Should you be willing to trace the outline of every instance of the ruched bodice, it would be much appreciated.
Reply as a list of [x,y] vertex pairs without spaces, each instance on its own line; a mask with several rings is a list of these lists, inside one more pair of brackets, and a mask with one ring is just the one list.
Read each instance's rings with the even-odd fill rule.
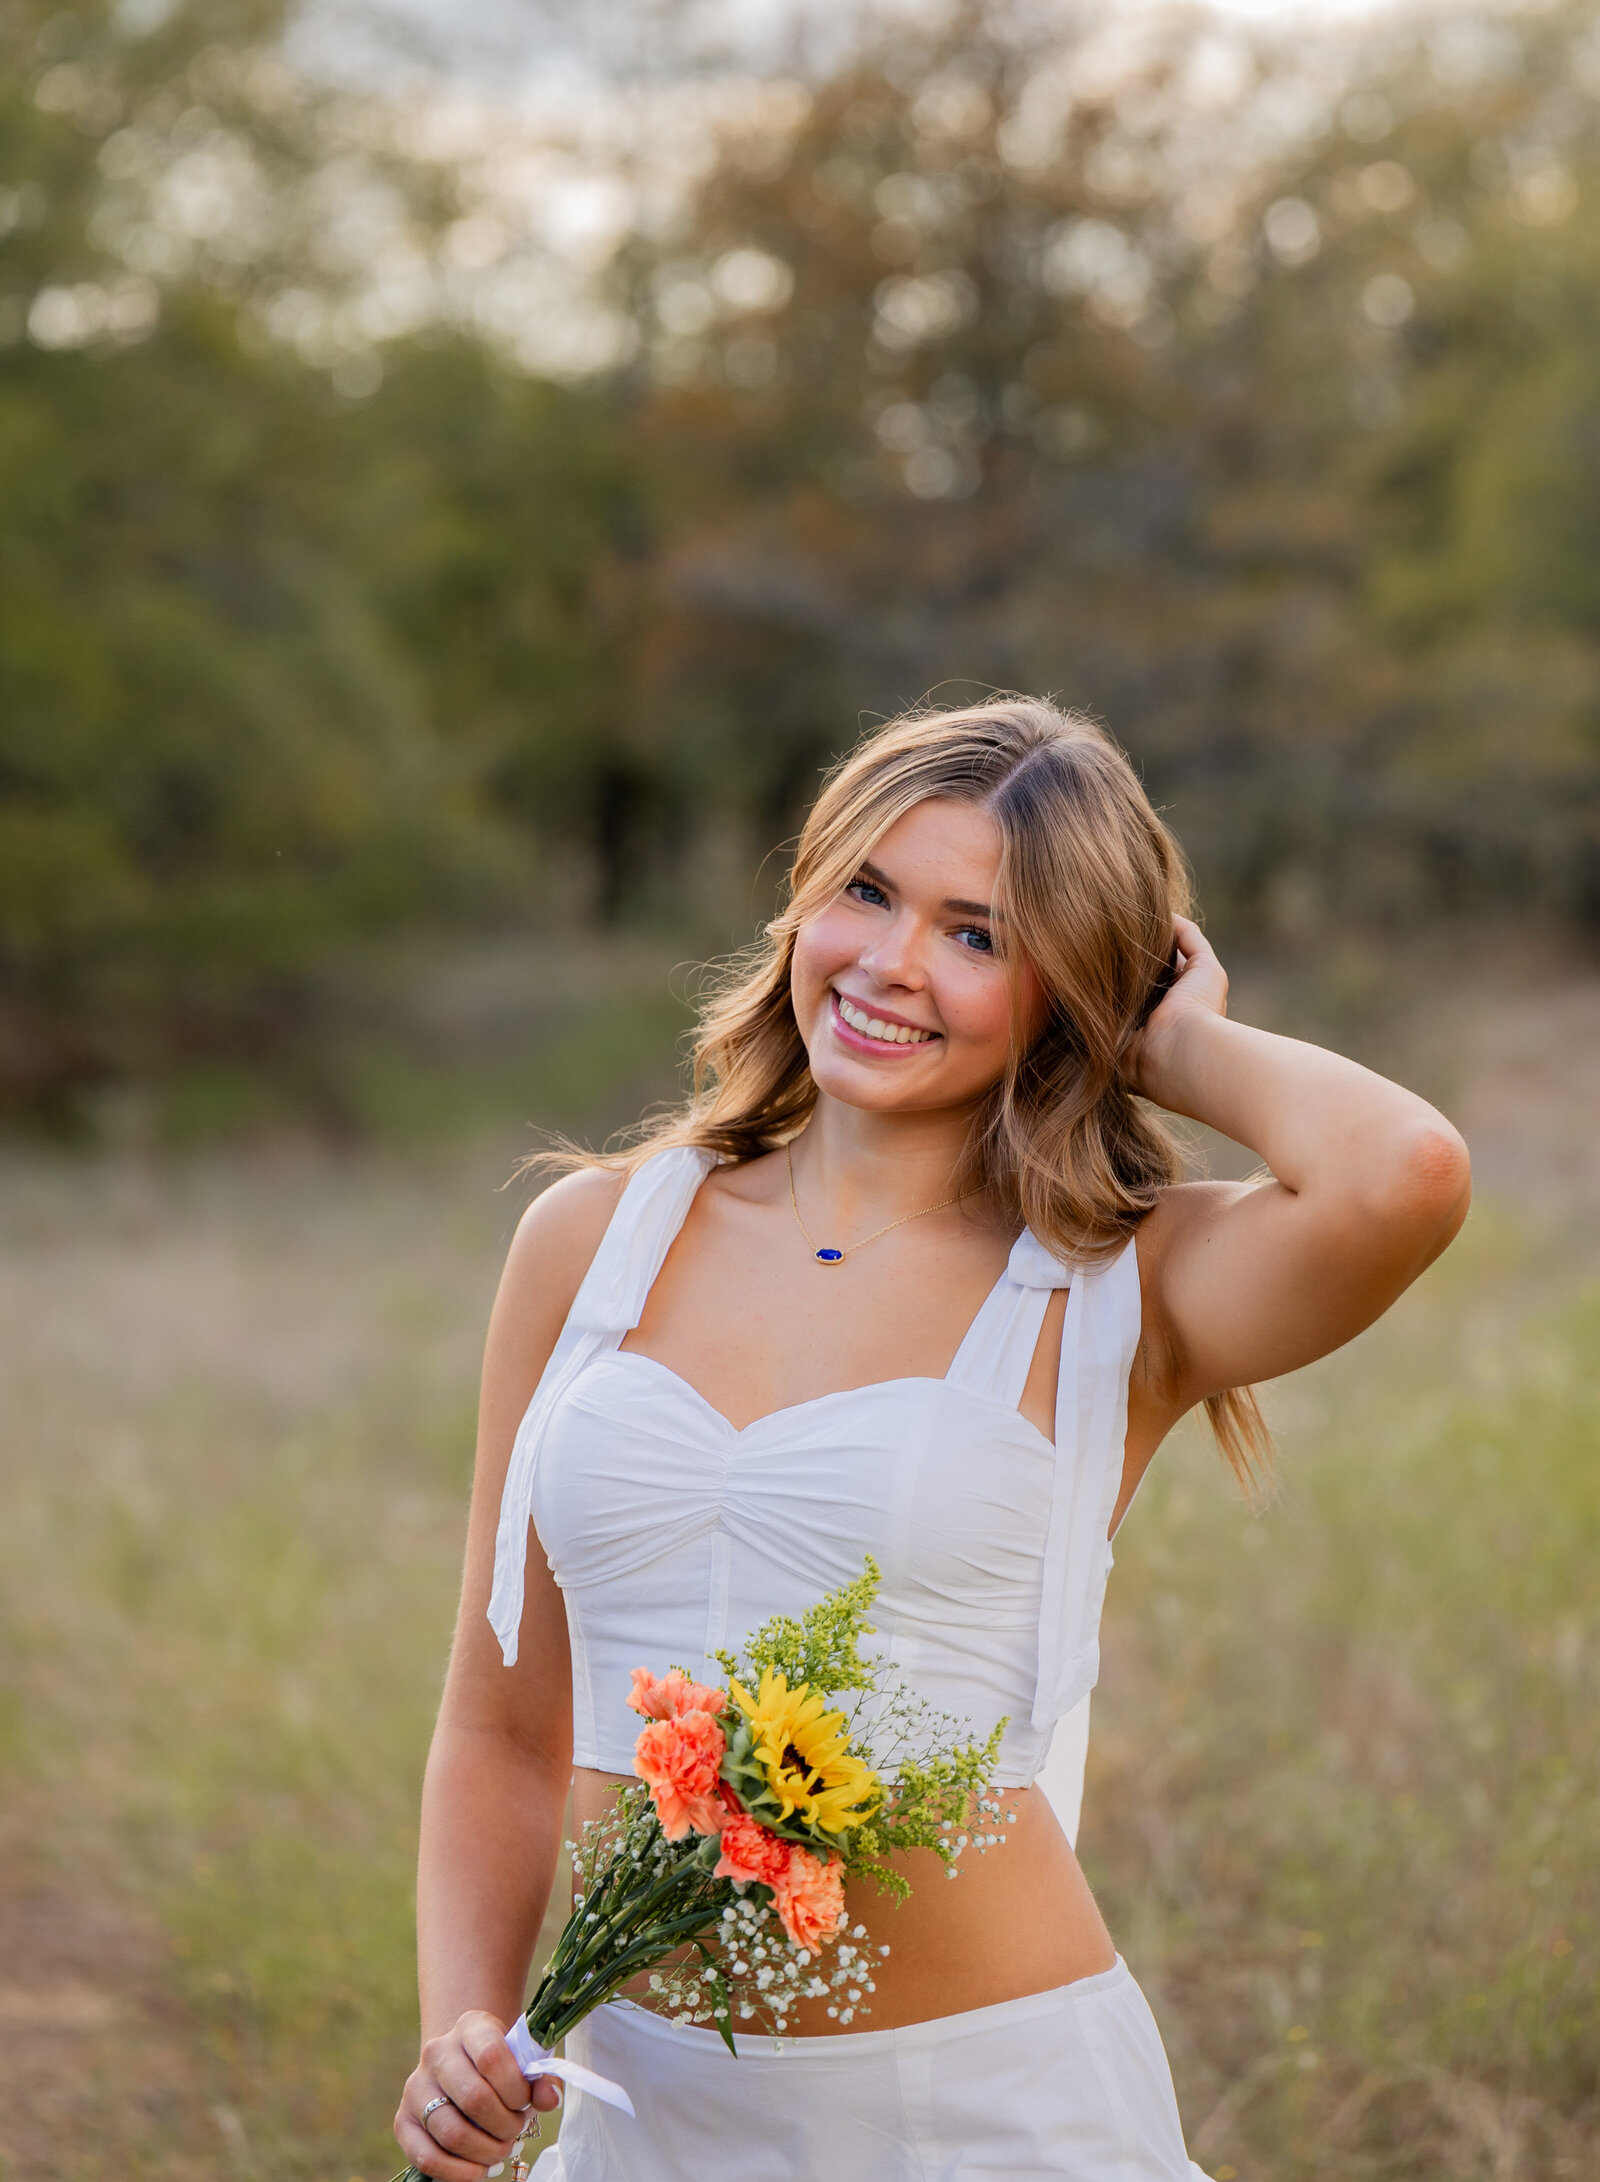
[[[877,1642],[905,1683],[982,1734],[1007,1717],[997,1781],[1022,1786],[1035,1778],[1057,1721],[1086,1695],[1097,1675],[1099,1610],[1111,1557],[1106,1535],[1120,1482],[1128,1374],[1139,1332],[1138,1266],[1132,1242],[1106,1266],[1068,1271],[1025,1231],[944,1378],[909,1377],[823,1395],[734,1428],[685,1380],[656,1360],[622,1350],[712,1155],[676,1149],[647,1160],[630,1180],[517,1436],[503,1502],[490,1615],[509,1662],[515,1658],[530,1514],[566,1603],[573,1661],[575,1763],[627,1773],[637,1724],[625,1703],[633,1667],[674,1665],[715,1677],[714,1649],[730,1648],[775,1612],[796,1613],[858,1574],[870,1551],[883,1577],[873,1616]],[[1052,1289],[1068,1291],[1054,1444],[1017,1410]]]
[[577,1688],[576,1762],[628,1771],[636,1722],[615,1700],[636,1665],[669,1660],[717,1678],[710,1657],[777,1612],[795,1613],[859,1574],[868,1551],[884,1573],[872,1623],[901,1676],[942,1708],[986,1730],[1010,1715],[1002,1761],[1007,1779],[1031,1779],[1038,1736],[1031,1726],[1044,1539],[1055,1450],[1031,1424],[939,1379],[896,1380],[779,1411],[737,1432],[670,1370],[642,1356],[614,1352],[594,1360],[550,1422],[534,1497],[534,1523],[563,1591],[586,1686]]

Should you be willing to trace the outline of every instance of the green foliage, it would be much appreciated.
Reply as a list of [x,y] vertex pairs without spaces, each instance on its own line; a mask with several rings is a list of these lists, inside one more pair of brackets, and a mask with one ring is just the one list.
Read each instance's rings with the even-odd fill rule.
[[[885,1774],[885,1792],[864,1822],[833,1842],[855,1875],[868,1877],[895,1900],[912,1892],[912,1878],[889,1859],[913,1850],[928,1850],[950,1871],[969,1839],[959,1828],[976,1828],[991,1806],[988,1787],[1007,1722],[1002,1720],[983,1743],[960,1737],[959,1723],[930,1711],[917,1697],[860,1653],[860,1638],[873,1633],[866,1619],[882,1579],[875,1559],[867,1555],[862,1575],[796,1617],[775,1615],[748,1639],[739,1654],[720,1651],[714,1655],[728,1678],[754,1684],[766,1669],[785,1675],[791,1691],[803,1683],[830,1697],[866,1692],[869,1724],[851,1730],[851,1749]],[[744,1798],[763,1823],[772,1823],[760,1807],[765,1784],[755,1765],[746,1769],[757,1802]],[[735,1728],[729,1747],[730,1779],[739,1770],[744,1754]],[[774,1825],[786,1838],[807,1839],[803,1830]]]
[[[864,718],[998,684],[1053,690],[1110,722],[1183,837],[1219,929],[1303,945],[1332,918],[1381,933],[1450,915],[1517,912],[1591,931],[1600,912],[1600,228],[1595,9],[1577,3],[1467,31],[1378,38],[1323,124],[1248,164],[1236,149],[1294,57],[1257,53],[1222,110],[1186,96],[1203,28],[1179,23],[1126,80],[1049,112],[1081,31],[977,4],[893,35],[730,123],[679,227],[630,239],[605,291],[639,331],[637,360],[581,384],[553,385],[510,363],[474,322],[373,317],[357,213],[381,199],[426,280],[467,184],[283,68],[277,0],[173,7],[154,30],[108,0],[71,13],[24,0],[0,24],[0,1103],[66,1111],[86,1085],[180,1068],[271,1070],[302,1100],[342,966],[381,941],[639,915],[748,925],[752,874]],[[245,179],[222,216],[204,194],[220,171]]]
[[784,1674],[791,1691],[803,1682],[832,1697],[877,1686],[874,1665],[860,1655],[860,1638],[874,1633],[866,1618],[880,1585],[881,1573],[872,1555],[866,1555],[862,1575],[805,1610],[799,1618],[776,1614],[748,1637],[738,1653],[719,1650],[713,1655],[727,1676],[755,1687],[766,1670]]
[[[43,9],[10,11],[0,72],[0,229],[0,299],[16,315],[0,361],[0,1097],[54,1099],[75,1085],[187,1056],[269,1057],[293,1042],[314,1011],[314,975],[354,942],[525,911],[538,896],[519,835],[531,807],[552,830],[586,825],[575,754],[599,749],[604,665],[584,600],[620,495],[607,405],[506,374],[477,343],[417,347],[363,412],[338,395],[323,372],[253,331],[254,289],[195,259],[157,287],[116,263],[107,176],[161,158],[246,158],[289,200],[316,175],[316,94],[297,138],[250,94],[252,56],[277,30],[275,14],[179,8],[154,40],[121,31],[117,15],[65,16]],[[126,329],[80,338],[72,313],[125,309]],[[149,228],[122,211],[125,248],[149,251]],[[254,265],[269,291],[295,267]]]
[[[782,162],[734,147],[705,190],[671,278],[714,286],[720,253],[753,240],[792,268],[793,294],[758,320],[732,313],[689,342],[654,315],[664,272],[646,263],[637,305],[675,389],[658,400],[684,464],[697,460],[703,661],[769,721],[767,795],[793,810],[848,714],[893,709],[930,685],[953,697],[992,682],[1053,689],[1111,722],[1186,841],[1211,913],[1227,929],[1305,939],[1328,913],[1377,927],[1505,906],[1592,924],[1600,849],[1600,657],[1589,613],[1595,262],[1591,206],[1600,185],[1591,7],[1496,27],[1476,78],[1450,75],[1428,40],[1386,39],[1325,125],[1250,172],[1226,138],[1246,117],[1208,121],[1184,100],[1185,31],[1114,93],[1088,93],[1052,128],[1034,74],[1072,43],[974,6],[935,32],[907,30],[821,87]],[[740,389],[753,331],[770,351],[766,381]],[[1190,184],[1210,153],[1219,168],[1214,201]],[[959,129],[929,119],[953,96],[970,117]]]
[[[966,1741],[945,1748],[903,1753],[897,1764],[892,1790],[851,1840],[851,1867],[895,1899],[904,1899],[914,1890],[912,1877],[888,1859],[919,1850],[932,1853],[951,1877],[957,1874],[957,1860],[988,1821],[1001,1816],[1001,1804],[988,1789],[1007,1722],[1002,1719],[984,1742]],[[1004,1834],[993,1834],[986,1839],[1002,1843]]]

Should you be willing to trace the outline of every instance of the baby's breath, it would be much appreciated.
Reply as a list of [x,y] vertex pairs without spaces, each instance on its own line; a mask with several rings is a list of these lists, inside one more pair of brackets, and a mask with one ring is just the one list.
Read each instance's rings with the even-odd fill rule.
[[[567,1844],[573,1871],[573,1908],[526,2013],[529,2030],[549,2049],[597,2007],[641,1982],[652,2004],[677,2024],[714,2029],[735,2052],[735,2028],[784,2036],[802,2001],[821,2002],[829,2021],[846,2028],[870,2008],[875,1972],[890,1950],[843,1916],[820,1950],[791,1942],[769,1887],[714,1877],[721,1840],[695,1834],[669,1842],[643,1782],[616,1789],[607,1811]],[[1005,1839],[999,1824],[1015,1820],[989,1782],[1006,1722],[978,1742],[968,1724],[931,1707],[862,1649],[880,1577],[870,1556],[860,1577],[797,1617],[774,1616],[747,1640],[741,1652],[715,1654],[726,1675],[755,1688],[765,1668],[786,1676],[790,1692],[805,1683],[845,1716],[849,1751],[878,1777],[869,1818],[819,1846],[897,1900],[910,1893],[910,1881],[887,1860],[914,1848],[932,1851],[953,1879],[968,1848],[984,1853]],[[414,2168],[396,2182],[422,2182]]]
[[1004,1834],[977,1823],[979,1817],[1000,1817],[1001,1805],[988,1786],[1008,1721],[1003,1718],[983,1741],[975,1740],[970,1723],[931,1706],[897,1677],[863,1654],[862,1639],[876,1634],[867,1618],[881,1582],[878,1564],[866,1555],[862,1575],[796,1617],[775,1615],[748,1638],[741,1652],[714,1655],[729,1677],[756,1679],[768,1666],[824,1693],[846,1713],[851,1748],[879,1777],[884,1793],[868,1821],[836,1844],[848,1870],[899,1900],[911,1892],[911,1882],[887,1860],[914,1849],[931,1850],[954,1878],[959,1856],[970,1847],[981,1854],[1004,1841]]

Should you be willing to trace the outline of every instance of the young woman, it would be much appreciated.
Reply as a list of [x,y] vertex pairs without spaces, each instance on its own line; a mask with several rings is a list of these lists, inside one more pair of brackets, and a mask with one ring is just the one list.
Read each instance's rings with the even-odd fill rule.
[[[753,2038],[734,2061],[713,2034],[627,2003],[601,2010],[568,2042],[575,2056],[628,2086],[637,2121],[576,2094],[541,2182],[1178,2182],[1190,2167],[1160,2038],[1037,1777],[1057,1727],[1093,1684],[1110,1540],[1163,1436],[1201,1401],[1241,1472],[1266,1446],[1248,1387],[1344,1344],[1384,1310],[1454,1236],[1468,1205],[1468,1157],[1457,1133],[1420,1098],[1331,1053],[1227,1021],[1225,973],[1187,909],[1180,858],[1123,757],[1092,723],[1023,697],[899,720],[869,739],[828,781],[799,843],[789,906],[705,1019],[694,1096],[625,1158],[590,1161],[541,1196],[520,1224],[490,1325],[461,1618],[425,1785],[419,1899],[423,2047],[395,2121],[405,2155],[439,2182],[477,2182],[557,2091],[524,2084],[505,2049],[554,1877],[568,1787],[580,1826],[630,1771],[629,1669],[665,1661],[716,1678],[708,1653],[879,1563],[878,1641],[921,1695],[984,1732],[1007,1719],[998,1776],[1018,1814],[1003,1848],[891,1910],[868,1889],[847,1908],[889,1947],[870,2013],[843,2031],[815,2004],[784,2048]],[[1264,1184],[1187,1183],[1157,1107],[1206,1123],[1260,1155]]]

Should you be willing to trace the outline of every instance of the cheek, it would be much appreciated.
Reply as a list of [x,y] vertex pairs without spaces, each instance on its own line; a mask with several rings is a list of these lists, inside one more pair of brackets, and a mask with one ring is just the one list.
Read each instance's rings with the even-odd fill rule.
[[985,966],[984,970],[952,982],[947,1001],[941,997],[947,1027],[968,1044],[1003,1057],[1012,1044],[1014,1007],[1022,1045],[1030,1044],[1043,1009],[1043,991],[1033,973],[1025,966],[1015,996],[1011,980],[1002,970]]
[[804,922],[796,931],[790,973],[791,994],[802,1011],[815,1001],[820,990],[839,969],[849,951],[827,912]]
[[985,964],[983,968],[946,978],[936,996],[946,1031],[971,1047],[1004,1049],[1009,1045],[1011,1006],[1008,981],[1001,972]]

